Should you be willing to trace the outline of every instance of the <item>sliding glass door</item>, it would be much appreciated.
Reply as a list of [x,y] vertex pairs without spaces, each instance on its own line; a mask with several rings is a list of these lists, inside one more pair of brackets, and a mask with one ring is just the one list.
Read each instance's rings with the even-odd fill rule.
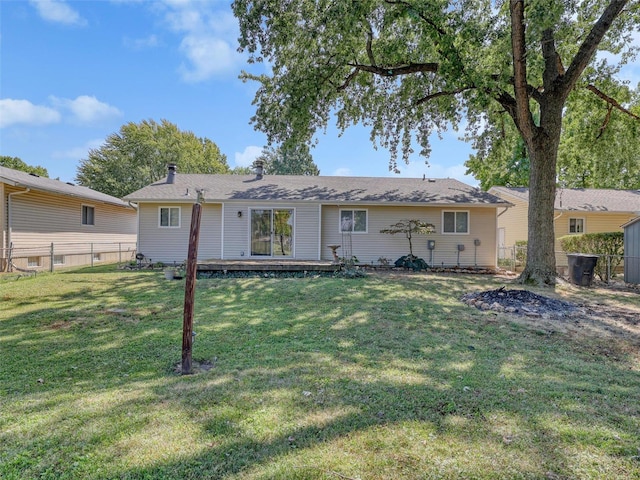
[[293,209],[251,209],[251,256],[288,257],[293,257],[293,229],[294,213]]

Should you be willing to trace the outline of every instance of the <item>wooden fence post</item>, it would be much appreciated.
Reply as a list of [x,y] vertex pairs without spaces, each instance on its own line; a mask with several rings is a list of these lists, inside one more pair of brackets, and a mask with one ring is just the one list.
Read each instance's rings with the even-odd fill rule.
[[195,290],[197,267],[197,255],[201,214],[202,191],[198,191],[198,196],[196,202],[192,208],[191,226],[189,239],[188,254],[185,277],[186,276],[183,324],[182,356],[181,375],[192,374],[192,355],[193,333],[193,325],[195,294]]

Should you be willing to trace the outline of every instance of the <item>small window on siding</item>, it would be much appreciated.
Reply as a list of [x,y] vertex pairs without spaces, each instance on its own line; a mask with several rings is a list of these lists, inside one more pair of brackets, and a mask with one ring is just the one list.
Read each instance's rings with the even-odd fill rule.
[[27,262],[28,267],[38,267],[41,265],[40,261],[40,257],[36,257],[38,256],[34,257],[28,257]]
[[448,234],[469,234],[469,212],[465,211],[443,211],[442,217],[443,233]]
[[94,253],[93,256],[93,261],[99,262],[100,260],[101,262],[101,254],[99,253]]
[[573,234],[577,234],[584,233],[584,219],[582,218],[570,218],[569,221],[569,233]]
[[82,205],[82,225],[95,225],[95,211],[94,207],[86,205]]
[[159,227],[170,228],[180,228],[180,207],[160,207],[159,222]]
[[54,265],[64,265],[65,263],[65,256],[63,255],[54,255],[53,261]]
[[340,210],[340,232],[367,233],[367,210]]

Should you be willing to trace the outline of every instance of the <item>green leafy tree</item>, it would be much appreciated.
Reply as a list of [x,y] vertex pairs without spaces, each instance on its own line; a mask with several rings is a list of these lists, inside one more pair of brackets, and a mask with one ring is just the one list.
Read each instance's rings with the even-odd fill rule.
[[236,175],[249,175],[253,173],[254,173],[254,171],[252,167],[247,167],[237,166],[232,169],[229,173]]
[[[423,155],[430,154],[429,135],[459,125],[466,115],[469,136],[477,136],[487,123],[487,116],[499,109],[508,113],[525,144],[530,158],[529,181],[530,192],[528,262],[520,281],[555,283],[553,215],[556,166],[563,112],[568,95],[577,87],[587,83],[596,89],[617,70],[596,58],[599,48],[619,55],[622,63],[632,58],[630,38],[639,22],[640,12],[635,0],[527,0],[492,1],[484,0],[368,0],[345,2],[321,0],[234,0],[233,8],[240,25],[240,47],[250,54],[250,62],[269,62],[270,75],[243,74],[243,78],[261,82],[254,101],[258,108],[252,121],[273,142],[294,145],[311,141],[317,129],[325,127],[334,114],[342,131],[357,122],[370,126],[372,139],[390,150],[390,168],[396,171],[398,152],[407,161],[417,141]],[[539,123],[533,120],[539,112]]]
[[27,164],[18,157],[0,156],[0,166],[29,173],[32,173],[42,177],[49,177],[48,172],[45,167],[39,166],[32,166]]
[[409,219],[407,220],[402,220],[388,228],[380,230],[380,233],[395,235],[396,234],[404,234],[409,243],[409,255],[414,258],[412,247],[412,237],[414,234],[423,235],[434,233],[436,231],[434,225],[417,219]]
[[178,171],[186,173],[229,173],[229,167],[225,156],[214,142],[206,138],[199,138],[189,131],[182,131],[175,125],[163,119],[159,124],[152,120],[146,120],[139,123],[130,122],[122,126],[118,133],[111,134],[100,148],[90,150],[87,158],[82,160],[77,170],[76,181],[82,185],[118,197],[122,197],[140,188],[165,177],[167,173],[167,164],[174,163],[178,166]]
[[[625,87],[612,85],[607,91],[615,92],[615,100],[628,106],[624,111],[589,91],[583,89],[573,92],[577,106],[565,116],[558,157],[558,181],[561,186],[567,188],[589,188],[640,189],[640,101],[640,86],[634,92]],[[595,126],[591,128],[584,128],[585,124]]]
[[[636,189],[640,187],[640,132],[640,88],[633,92],[626,87],[612,84],[606,90],[615,91],[615,100],[628,106],[618,108],[584,88],[575,90],[569,95],[567,111],[564,117],[557,162],[557,178],[559,185],[565,188],[593,188]],[[466,161],[467,174],[473,174],[485,190],[496,185],[512,187],[527,187],[529,178],[529,158],[526,147],[513,122],[505,113],[493,118],[493,122],[473,141],[477,152]]]
[[314,162],[306,144],[302,144],[287,148],[280,147],[276,148],[272,147],[266,147],[257,159],[263,161],[265,174],[274,175],[299,175],[316,176],[320,174],[318,167]]
[[487,190],[493,186],[521,187],[528,186],[529,176],[529,158],[526,146],[523,140],[512,121],[507,118],[503,118],[499,125],[489,125],[475,142],[476,153],[471,155],[465,163],[467,175],[472,174],[480,183],[481,188]]

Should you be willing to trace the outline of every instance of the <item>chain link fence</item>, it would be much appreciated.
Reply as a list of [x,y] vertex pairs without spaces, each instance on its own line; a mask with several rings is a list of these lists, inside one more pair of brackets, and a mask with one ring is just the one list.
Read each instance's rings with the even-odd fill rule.
[[[623,279],[625,261],[640,262],[640,257],[619,255],[591,254],[598,257],[598,262],[594,273],[603,281],[609,283],[612,278]],[[511,246],[504,246],[498,247],[498,267],[506,269],[515,272],[521,272],[524,268],[526,264],[527,254],[527,249],[526,245],[515,245]],[[555,251],[558,273],[562,275],[568,275],[568,270],[567,253],[563,251]]]
[[135,261],[136,249],[136,242],[85,242],[83,243],[51,243],[47,245],[24,247],[13,247],[0,249],[0,272],[23,272],[52,271],[62,268],[80,266],[93,266],[99,263],[122,263]]

